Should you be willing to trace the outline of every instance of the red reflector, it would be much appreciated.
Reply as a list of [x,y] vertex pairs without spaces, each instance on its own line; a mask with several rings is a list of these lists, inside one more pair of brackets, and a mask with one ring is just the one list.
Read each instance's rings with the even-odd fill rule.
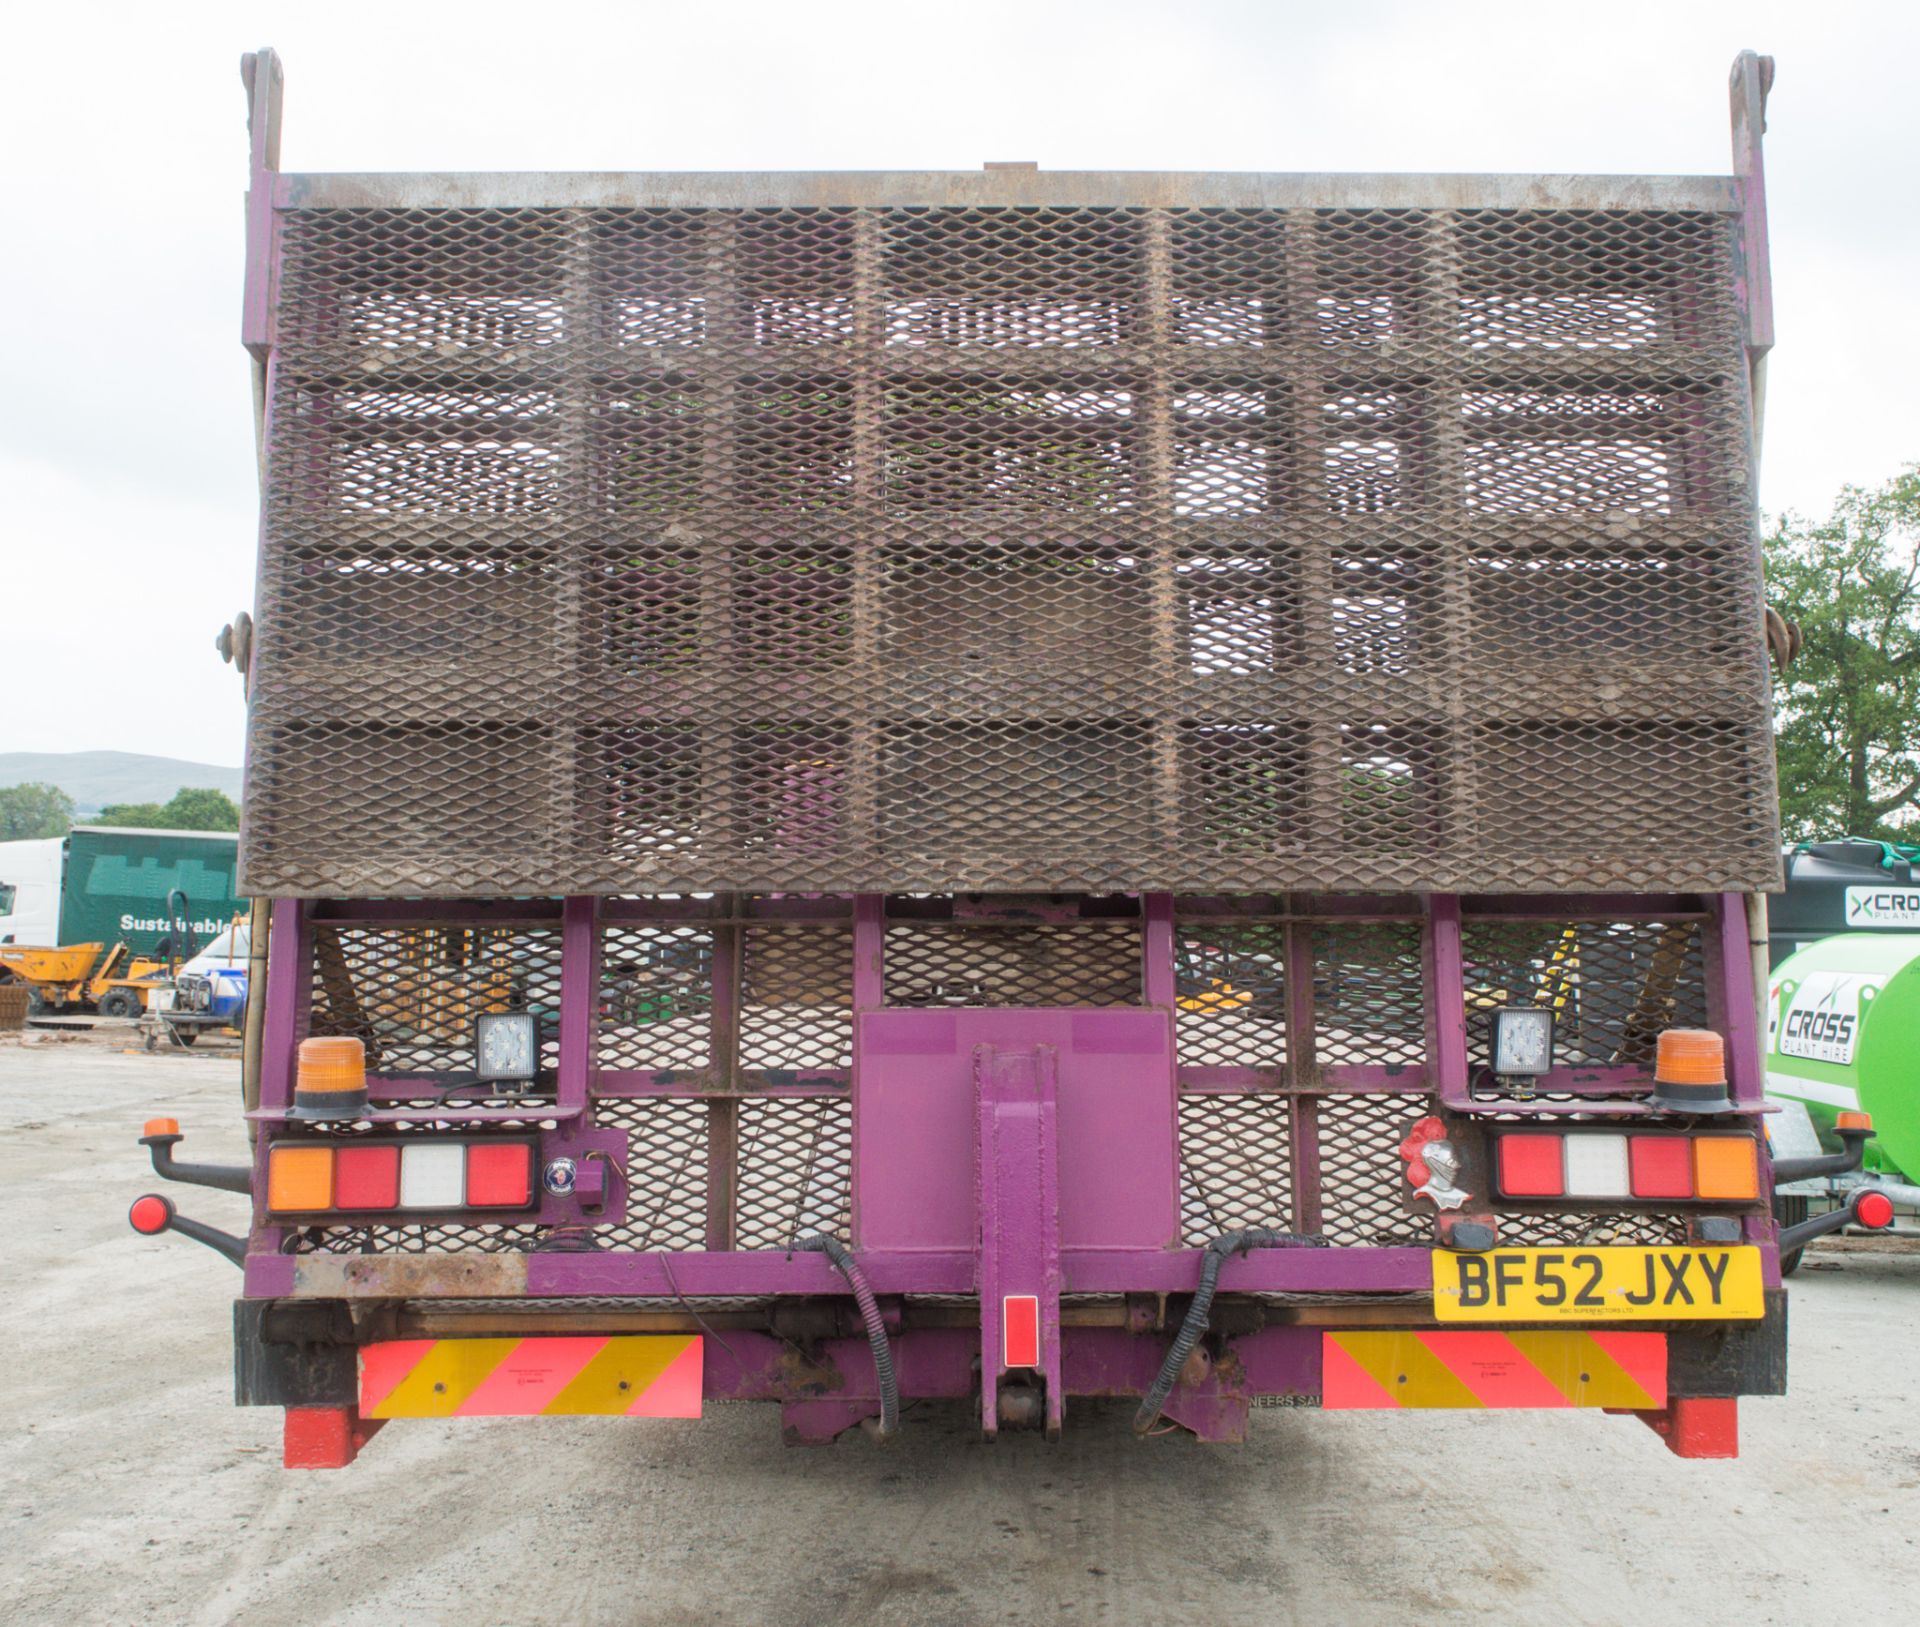
[[399,1207],[400,1147],[389,1145],[356,1147],[342,1146],[336,1154],[334,1206],[341,1209],[364,1210],[384,1210]]
[[1562,1137],[1555,1135],[1532,1134],[1506,1134],[1499,1140],[1499,1183],[1503,1195],[1514,1197],[1548,1196],[1557,1197],[1564,1194]]
[[1003,1299],[1003,1365],[1008,1368],[1037,1367],[1040,1363],[1038,1301],[1036,1296],[1009,1296]]
[[129,1221],[134,1230],[144,1235],[155,1235],[165,1230],[172,1216],[172,1208],[166,1199],[155,1195],[145,1195],[135,1200],[129,1211]]
[[1883,1229],[1891,1225],[1894,1215],[1894,1207],[1890,1199],[1883,1193],[1869,1192],[1858,1199],[1855,1211],[1855,1217],[1859,1224],[1869,1229]]
[[531,1147],[524,1143],[497,1143],[473,1142],[468,1145],[466,1167],[466,1193],[468,1206],[476,1207],[526,1207],[531,1200]]
[[1635,1198],[1691,1198],[1693,1194],[1692,1155],[1689,1139],[1677,1136],[1632,1136],[1629,1143],[1631,1192]]

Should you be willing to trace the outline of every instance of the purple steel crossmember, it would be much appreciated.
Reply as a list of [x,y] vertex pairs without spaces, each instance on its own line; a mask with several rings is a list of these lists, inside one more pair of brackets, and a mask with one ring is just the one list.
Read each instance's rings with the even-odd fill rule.
[[1028,1296],[1037,1299],[1038,1374],[1043,1384],[1047,1437],[1057,1439],[1063,1420],[1059,1312],[1061,1284],[1057,1150],[1057,1055],[1050,1045],[1011,1050],[981,1043],[973,1051],[976,1122],[974,1164],[979,1233],[980,1351],[982,1430],[990,1439],[999,1430],[999,1383],[1013,1373],[1035,1370],[1007,1342],[1006,1311],[1009,1301]]
[[[845,1296],[845,1285],[824,1256],[769,1250],[740,1251],[525,1253],[489,1257],[513,1262],[510,1277],[491,1275],[483,1286],[473,1285],[470,1254],[353,1256],[353,1270],[362,1297],[523,1298],[729,1296]],[[1235,1293],[1417,1293],[1431,1289],[1431,1255],[1425,1247],[1355,1247],[1307,1250],[1262,1250],[1225,1263],[1219,1289]],[[1200,1249],[1075,1248],[1070,1242],[1061,1249],[1063,1293],[1190,1293],[1199,1279]],[[859,1260],[877,1294],[969,1294],[977,1284],[975,1255],[969,1247],[946,1249],[860,1249]],[[254,1298],[294,1292],[297,1258],[256,1254],[247,1261],[247,1293]]]

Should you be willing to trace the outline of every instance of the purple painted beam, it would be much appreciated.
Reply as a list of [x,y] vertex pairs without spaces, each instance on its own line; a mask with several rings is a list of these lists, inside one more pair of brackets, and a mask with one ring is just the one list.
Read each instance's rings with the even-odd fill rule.
[[[1302,1094],[1365,1094],[1404,1093],[1418,1096],[1431,1093],[1428,1070],[1424,1065],[1329,1064],[1314,1072],[1310,1070],[1297,1086],[1290,1080],[1293,1068],[1214,1065],[1186,1065],[1176,1070],[1181,1094],[1239,1094],[1251,1091]],[[1291,1032],[1287,1038],[1290,1050],[1294,1042]]]
[[[624,1254],[531,1254],[527,1256],[527,1294],[538,1297],[632,1295],[664,1297],[799,1294],[846,1296],[846,1285],[824,1256],[771,1250],[726,1253]],[[970,1251],[879,1255],[863,1252],[858,1258],[877,1294],[909,1293],[971,1294],[975,1287],[975,1258]]]
[[292,1073],[299,1035],[305,1029],[301,992],[304,983],[309,938],[304,901],[297,899],[275,900],[269,951],[267,1001],[261,1073],[261,1109],[283,1112],[291,1105],[293,1085]]
[[[640,1295],[845,1294],[844,1285],[822,1256],[770,1250],[731,1253],[617,1254],[529,1254],[528,1293],[540,1296],[608,1294]],[[1419,1292],[1431,1287],[1430,1253],[1422,1248],[1356,1249],[1263,1250],[1227,1263],[1220,1278],[1222,1292],[1302,1291]],[[1197,1250],[1062,1249],[1063,1292],[1190,1292],[1198,1283],[1201,1251]],[[975,1255],[968,1249],[944,1251],[865,1251],[858,1257],[877,1293],[973,1293],[976,1288]]]
[[1429,1031],[1434,1080],[1443,1103],[1458,1110],[1470,1110],[1468,1046],[1465,1025],[1465,989],[1460,899],[1453,895],[1433,895],[1429,901],[1425,949]]
[[1743,894],[1727,893],[1720,896],[1715,934],[1721,995],[1723,1032],[1726,1044],[1731,1094],[1736,1102],[1749,1105],[1761,1102],[1765,1092],[1758,1019],[1758,992],[1755,987]]
[[[525,1253],[525,1292],[529,1297],[803,1295],[845,1296],[845,1285],[822,1256],[769,1250],[722,1253]],[[1431,1288],[1430,1253],[1422,1248],[1268,1249],[1228,1262],[1221,1275],[1221,1292],[1293,1292],[1420,1293]],[[1201,1255],[1199,1250],[1062,1249],[1063,1292],[1189,1292],[1197,1285]],[[971,1249],[943,1251],[863,1252],[860,1261],[877,1293],[974,1294],[977,1261]],[[366,1256],[406,1260],[423,1293],[438,1290],[452,1297],[467,1255],[450,1253],[440,1256]],[[268,1296],[292,1292],[293,1258],[256,1254],[248,1260],[248,1293]]]
[[1057,1438],[1063,1422],[1060,1358],[1060,1201],[1057,1158],[1057,1067],[1054,1047],[1043,1045],[1009,1050],[982,1043],[974,1048],[975,1133],[974,1161],[979,1253],[981,1412],[982,1431],[991,1438],[999,1429],[998,1390],[1002,1379],[1036,1368],[1008,1336],[1005,1312],[1009,1299],[1034,1298],[1037,1327],[1037,1371],[1045,1390],[1045,1426],[1049,1438]]
[[845,1097],[850,1089],[851,1069],[801,1069],[788,1076],[768,1078],[768,1070],[737,1070],[731,1086],[720,1086],[715,1069],[708,1068],[648,1070],[612,1069],[592,1071],[592,1094],[597,1098],[628,1098],[658,1096],[706,1099],[727,1095],[826,1097]]
[[1177,981],[1174,946],[1174,901],[1171,894],[1151,893],[1143,897],[1143,930],[1142,947],[1144,1000],[1147,1005],[1172,1010],[1177,1000]]

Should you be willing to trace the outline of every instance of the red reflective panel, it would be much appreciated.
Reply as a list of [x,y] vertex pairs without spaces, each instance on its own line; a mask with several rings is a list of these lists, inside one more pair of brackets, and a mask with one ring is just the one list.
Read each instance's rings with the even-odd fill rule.
[[1499,1183],[1502,1194],[1511,1197],[1559,1197],[1565,1190],[1562,1137],[1550,1134],[1506,1134],[1499,1138]]
[[1038,1300],[1035,1295],[1006,1296],[1003,1300],[1003,1343],[1004,1365],[1008,1368],[1037,1367],[1040,1362]]
[[340,1148],[336,1156],[334,1206],[341,1209],[382,1210],[398,1207],[400,1147],[388,1145],[356,1147],[349,1145]]
[[524,1143],[491,1143],[475,1141],[468,1144],[466,1166],[467,1204],[474,1207],[526,1207],[531,1199],[531,1147]]
[[1693,1191],[1691,1143],[1686,1137],[1637,1135],[1630,1138],[1629,1147],[1631,1192],[1635,1198],[1692,1198]]

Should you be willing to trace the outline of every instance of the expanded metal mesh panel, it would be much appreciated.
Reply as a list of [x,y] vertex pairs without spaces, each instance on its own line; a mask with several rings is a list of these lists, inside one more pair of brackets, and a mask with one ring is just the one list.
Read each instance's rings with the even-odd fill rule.
[[1315,1049],[1317,1062],[1413,1068],[1424,1061],[1426,1046],[1426,1021],[1421,928],[1415,921],[1380,923],[1316,923],[1313,928]]
[[595,1235],[605,1246],[638,1250],[698,1250],[706,1247],[709,1162],[709,1103],[698,1099],[652,1097],[623,1099],[603,1098],[594,1104],[594,1123],[628,1131],[626,1220],[623,1226],[595,1228]]
[[1180,1102],[1179,1139],[1182,1238],[1189,1246],[1201,1246],[1226,1232],[1249,1227],[1292,1228],[1291,1102],[1282,1095],[1237,1094],[1184,1097]]
[[1506,1005],[1534,1005],[1554,1010],[1555,1061],[1558,1065],[1651,1068],[1659,1032],[1669,1027],[1709,1027],[1701,922],[1469,922],[1462,927],[1470,1059],[1475,1067],[1490,1066],[1492,1012]]
[[839,1071],[851,1068],[853,1033],[852,966],[852,927],[755,925],[741,929],[740,1002],[738,1017],[738,1060],[740,1068],[773,1073]]
[[713,989],[715,932],[707,925],[619,922],[600,925],[600,979],[595,1028],[595,1066],[606,1070],[705,1070],[713,1061]]
[[884,956],[886,1004],[911,1007],[950,1006],[1020,1007],[1053,1006],[1126,1006],[1143,1004],[1142,944],[1139,920],[1118,919],[1055,923],[896,922],[887,927]]
[[1422,1246],[1432,1241],[1431,1216],[1411,1211],[1406,1201],[1409,1190],[1398,1147],[1415,1121],[1434,1107],[1430,1097],[1407,1095],[1330,1095],[1319,1099],[1317,1137],[1322,1233],[1335,1244],[1385,1246]]
[[1686,1216],[1631,1213],[1502,1213],[1498,1215],[1499,1239],[1502,1244],[1543,1246],[1562,1245],[1685,1245],[1689,1240],[1689,1224]]
[[1279,923],[1180,923],[1175,941],[1177,1061],[1183,1065],[1239,1066],[1278,1069],[1287,1061],[1286,927]]
[[245,884],[255,892],[349,896],[859,889],[1690,889],[1771,885],[1777,874],[1732,217],[1690,210],[1187,208],[1172,181],[1135,207],[282,208],[260,631],[253,681]]
[[[470,1082],[474,1068],[475,1016],[486,1012],[529,1011],[541,1015],[541,1069],[549,1082],[557,1065],[562,943],[558,926],[376,925],[321,923],[313,929],[312,996],[307,1032],[315,1036],[351,1036],[364,1042],[369,1073],[380,1075],[448,1074]],[[551,1095],[549,1086],[529,1095]]]
[[550,1235],[549,1229],[534,1225],[456,1224],[404,1224],[338,1227],[306,1227],[290,1233],[285,1251],[295,1254],[359,1254],[481,1252],[528,1252]]
[[851,1194],[852,1108],[848,1100],[829,1098],[762,1097],[745,1099],[738,1105],[735,1246],[742,1249],[789,1247],[796,1237],[814,1231],[841,1238],[847,1234]]

